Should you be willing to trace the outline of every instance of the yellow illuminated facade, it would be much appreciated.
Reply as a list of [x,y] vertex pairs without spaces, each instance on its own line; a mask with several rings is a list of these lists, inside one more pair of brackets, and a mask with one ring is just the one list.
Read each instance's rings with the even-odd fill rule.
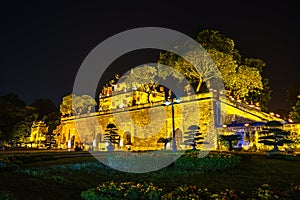
[[31,128],[30,142],[32,143],[32,147],[42,147],[45,146],[41,143],[44,143],[46,140],[46,135],[48,132],[48,128],[44,122],[40,121],[38,122],[34,122]]
[[[100,108],[98,112],[62,118],[59,133],[58,142],[59,148],[72,149],[77,145],[83,146],[84,150],[107,151],[108,142],[105,140],[106,128],[109,124],[115,124],[117,128],[117,132],[120,138],[117,144],[114,144],[115,150],[158,150],[163,149],[163,144],[156,142],[161,138],[168,138],[172,137],[172,123],[171,106],[162,106],[164,102],[164,94],[162,93],[153,97],[152,101],[148,102],[148,93],[136,91],[134,92],[125,92],[114,95],[103,95],[99,100]],[[245,143],[244,149],[254,148],[261,149],[269,148],[258,144],[258,133],[263,126],[252,126],[252,122],[265,122],[273,120],[284,121],[275,116],[262,112],[258,109],[231,100],[225,97],[220,99],[215,96],[213,92],[182,97],[180,104],[174,104],[174,118],[177,141],[183,141],[182,137],[190,125],[198,125],[201,129],[200,131],[205,138],[211,127],[215,130],[212,147],[215,148],[220,148],[217,135],[224,134],[241,133]],[[188,120],[188,113],[194,109],[194,104],[199,108],[198,121],[192,119]],[[151,127],[149,125],[153,119],[163,122],[161,127]],[[192,147],[178,142],[178,149],[189,149]],[[230,128],[225,125],[233,123],[242,124],[242,126]],[[133,98],[140,97],[138,103],[132,104]],[[96,117],[96,121],[90,120],[92,117]],[[300,127],[294,127],[298,132]],[[85,133],[79,136],[78,132]],[[171,144],[166,147],[170,148]],[[76,119],[76,127],[74,121]],[[197,148],[201,148],[200,144]]]
[[[210,149],[216,149],[217,148],[222,149],[218,136],[228,134],[241,134],[243,140],[236,144],[246,149],[262,149],[269,148],[258,143],[259,132],[262,128],[262,126],[253,125],[254,122],[283,121],[275,115],[262,112],[259,107],[245,104],[228,97],[221,97],[214,91],[206,93],[192,95],[188,92],[186,97],[180,97],[180,104],[174,104],[174,127],[173,126],[172,106],[163,106],[166,98],[170,98],[171,93],[164,88],[158,86],[150,90],[142,85],[136,84],[130,89],[124,82],[119,81],[116,83],[110,81],[110,86],[104,86],[99,96],[99,110],[96,112],[61,118],[61,123],[53,133],[57,136],[56,141],[57,147],[63,149],[73,149],[76,147],[81,147],[85,150],[104,151],[108,150],[109,142],[107,139],[108,129],[107,127],[111,125],[115,126],[115,134],[117,139],[113,145],[115,150],[159,150],[164,148],[164,144],[157,142],[162,138],[172,138],[174,128],[177,148],[183,150],[192,148],[184,142],[184,137],[190,127],[195,125],[200,127],[200,132],[202,137],[210,137]],[[32,127],[31,141],[38,145],[45,139],[46,126],[41,122]],[[300,127],[284,127],[287,129],[296,131],[296,134],[300,134]],[[166,146],[171,149],[171,143]],[[196,147],[201,149],[201,144]],[[153,123],[158,125],[153,126]],[[235,124],[238,126],[231,126]]]

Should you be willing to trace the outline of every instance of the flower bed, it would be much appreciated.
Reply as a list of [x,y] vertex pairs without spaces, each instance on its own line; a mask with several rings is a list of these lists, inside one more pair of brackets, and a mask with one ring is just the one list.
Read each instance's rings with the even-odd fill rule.
[[96,188],[94,189],[90,189],[86,191],[82,192],[81,197],[88,200],[96,199],[107,200],[155,200],[160,199],[160,198],[162,194],[162,189],[155,186],[151,183],[137,184],[130,182],[116,183],[112,182],[108,182],[100,185]]
[[[275,194],[275,193],[268,184],[264,184],[260,186],[256,189],[252,191],[250,196],[245,195],[244,192],[237,192],[231,189],[226,189],[225,191],[213,192],[207,189],[196,186],[191,186],[183,185],[176,188],[173,191],[167,192],[163,189],[155,186],[151,183],[147,183],[141,184],[142,183],[124,182],[120,183],[110,182],[105,183],[101,184],[96,188],[90,189],[82,192],[81,197],[86,200],[138,200],[149,200],[193,200],[200,199],[215,200],[220,199],[224,200],[241,199],[279,199],[279,196]],[[300,189],[300,185],[298,185],[290,188],[286,193],[286,197],[281,199],[289,198],[291,194],[299,193]]]

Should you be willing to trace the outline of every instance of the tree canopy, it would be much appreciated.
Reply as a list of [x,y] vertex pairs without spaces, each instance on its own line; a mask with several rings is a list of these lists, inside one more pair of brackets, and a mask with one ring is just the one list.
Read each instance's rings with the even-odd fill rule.
[[295,122],[300,122],[300,95],[298,95],[298,101],[297,101],[295,106],[293,106],[292,110],[289,114],[289,117]]
[[72,114],[77,115],[90,112],[94,106],[95,107],[97,105],[96,101],[91,96],[87,95],[78,96],[74,94],[70,94],[64,97],[63,98],[62,102],[60,105],[60,111],[63,116],[71,116]]
[[39,120],[42,120],[44,116],[49,115],[49,114],[54,112],[58,112],[58,110],[56,106],[53,101],[49,100],[51,99],[47,99],[39,98],[41,99],[37,99],[30,105],[36,108],[37,110]]
[[31,128],[33,121],[37,119],[37,111],[34,107],[26,105],[24,101],[20,100],[17,95],[13,94],[7,94],[9,95],[0,96],[0,129],[2,134],[0,138],[5,141],[9,142],[13,140],[17,140],[21,138],[28,137],[30,134]]
[[300,93],[300,79],[296,81],[287,91],[287,100],[289,104],[289,106],[293,107],[294,106],[296,105],[297,101],[299,101],[298,95],[299,97]]
[[[205,91],[204,87],[204,83],[209,87],[210,80],[214,74],[211,66],[215,64],[218,68],[222,77],[227,94],[232,96],[237,99],[243,99],[252,103],[259,103],[265,111],[270,98],[270,89],[268,86],[268,80],[262,78],[261,74],[266,64],[262,59],[242,57],[239,53],[235,46],[234,41],[219,32],[215,30],[202,30],[195,38],[206,51],[202,53],[204,55],[199,55],[192,51],[186,53],[189,59],[201,64],[201,72],[198,70],[183,58],[172,52],[161,52],[158,63],[174,68],[176,72],[164,71],[159,71],[160,75],[164,78],[168,76],[179,77],[179,74],[184,75],[190,82],[197,92]],[[207,52],[214,62],[213,64],[207,56],[206,53]]]
[[146,91],[151,88],[157,86],[157,79],[156,81],[157,75],[157,71],[156,67],[152,66],[145,65],[143,66],[139,66],[131,69],[130,72],[126,78],[126,85],[127,85],[132,88],[133,87],[139,87],[136,89],[139,89],[143,91]]
[[51,135],[53,131],[60,123],[60,115],[59,111],[54,103],[49,99],[36,99],[32,105],[32,106],[36,108],[38,116],[36,120],[35,118],[35,121],[41,121],[45,122],[48,127],[48,132],[47,134]]

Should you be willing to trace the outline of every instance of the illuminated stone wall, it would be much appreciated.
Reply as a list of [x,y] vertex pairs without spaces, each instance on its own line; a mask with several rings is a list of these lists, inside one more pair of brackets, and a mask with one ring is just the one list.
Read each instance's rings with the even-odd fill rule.
[[[61,127],[62,125],[59,143],[62,148],[74,148],[75,143],[82,144],[87,148],[93,148],[99,150],[105,150],[106,145],[103,137],[106,127],[110,122],[117,126],[119,135],[121,136],[121,140],[120,145],[116,145],[116,149],[127,149],[123,143],[121,142],[125,140],[125,133],[131,134],[132,150],[143,150],[150,149],[154,150],[163,148],[163,143],[157,143],[158,139],[162,137],[165,138],[172,137],[172,106],[162,106],[162,104],[157,104],[150,107],[146,105],[138,106],[128,109],[124,108],[106,112],[100,112],[82,115],[78,117],[72,117],[62,118]],[[212,116],[212,101],[208,99],[199,101],[190,101],[190,99],[186,99],[179,104],[174,104],[174,113],[175,129],[179,128],[179,130],[183,133],[192,125],[200,125],[202,134],[206,135]],[[72,136],[75,138],[71,146],[69,144]],[[180,145],[180,148],[191,148],[184,145]],[[75,125],[74,120],[76,120],[76,128]],[[93,115],[95,118],[91,119]]]
[[32,142],[32,147],[39,147],[37,146],[42,145],[41,143],[46,141],[46,135],[44,134],[48,133],[48,128],[44,122],[40,121],[38,122],[33,123],[31,129],[30,142]]
[[114,109],[130,107],[136,105],[143,105],[148,104],[148,95],[149,97],[149,103],[154,103],[164,101],[165,97],[166,96],[162,93],[158,92],[153,92],[153,91],[148,94],[148,93],[140,91],[127,91],[129,92],[124,92],[109,94],[105,96],[100,95],[99,102],[99,111],[103,111],[114,110]]
[[[76,143],[83,145],[86,149],[105,150],[107,145],[104,140],[104,135],[107,124],[114,123],[118,129],[118,133],[121,137],[120,144],[115,146],[117,150],[125,150],[129,147],[124,144],[126,135],[129,134],[132,142],[131,150],[152,150],[163,149],[163,143],[156,143],[160,137],[167,138],[172,136],[172,116],[171,105],[165,106],[159,103],[148,105],[148,104],[122,108],[81,115],[75,118],[74,117],[62,118],[61,127],[61,133],[58,143],[63,148],[74,148]],[[203,137],[210,136],[211,148],[217,148],[217,137],[218,131],[222,132],[221,126],[235,121],[239,123],[244,123],[258,121],[282,120],[268,114],[264,113],[259,110],[225,98],[219,99],[215,97],[212,93],[205,93],[181,98],[180,104],[174,104],[174,112],[175,129],[179,128],[180,131],[183,135],[191,125],[198,125]],[[187,149],[192,147],[181,144],[178,148],[182,149]],[[74,118],[76,121],[76,126],[75,128]]]

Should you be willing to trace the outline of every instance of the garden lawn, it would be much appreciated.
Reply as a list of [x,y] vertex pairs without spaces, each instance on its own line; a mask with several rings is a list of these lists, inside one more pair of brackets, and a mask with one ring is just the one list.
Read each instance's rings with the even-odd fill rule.
[[199,170],[183,169],[176,166],[169,166],[158,171],[148,173],[140,174],[125,173],[111,169],[101,164],[94,157],[81,157],[63,158],[44,161],[40,161],[26,164],[19,164],[19,167],[8,169],[0,169],[0,194],[6,193],[17,199],[80,199],[81,192],[94,187],[100,184],[108,181],[121,182],[126,182],[130,181],[136,183],[151,182],[156,186],[163,188],[167,191],[171,191],[181,185],[196,185],[214,192],[223,191],[226,189],[233,189],[239,192],[243,191],[245,194],[249,194],[263,184],[269,184],[274,192],[281,195],[293,185],[300,185],[300,162],[274,159],[266,156],[248,155],[242,155],[241,162],[236,166],[232,168],[220,170],[204,172],[200,172]]

